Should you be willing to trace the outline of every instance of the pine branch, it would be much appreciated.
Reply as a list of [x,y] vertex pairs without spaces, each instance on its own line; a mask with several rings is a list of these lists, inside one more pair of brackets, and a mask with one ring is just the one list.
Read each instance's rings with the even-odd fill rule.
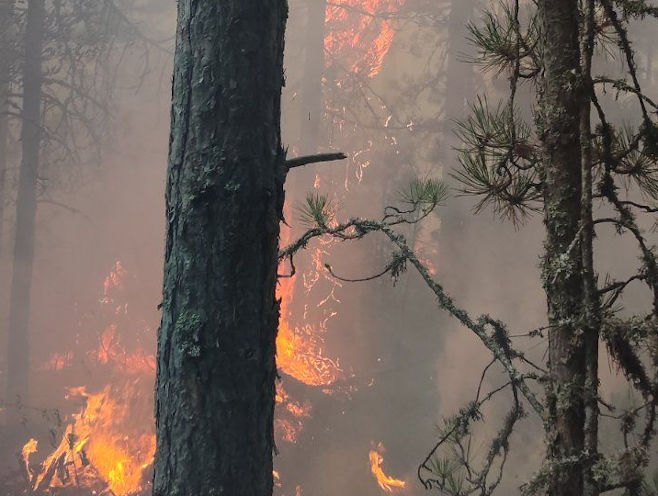
[[348,157],[343,153],[328,153],[324,154],[319,154],[315,155],[303,156],[291,159],[286,160],[285,165],[287,170],[312,164],[327,162],[337,161],[346,159]]

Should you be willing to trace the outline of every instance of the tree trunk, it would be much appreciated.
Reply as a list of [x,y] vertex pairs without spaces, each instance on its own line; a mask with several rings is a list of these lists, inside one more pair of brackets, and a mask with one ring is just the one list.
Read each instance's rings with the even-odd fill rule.
[[154,496],[220,495],[271,496],[272,490],[273,415],[275,391],[275,340],[278,321],[278,303],[275,297],[279,224],[283,203],[284,159],[280,135],[280,101],[283,82],[283,42],[287,9],[286,0],[180,0],[178,4],[178,27],[174,75],[172,121],[167,190],[167,233],[162,322],[159,335],[156,410],[158,444],[155,461]]
[[30,298],[35,240],[35,225],[37,205],[37,180],[41,139],[41,109],[43,36],[45,17],[45,9],[44,0],[29,0],[28,4],[25,43],[25,56],[23,82],[22,141],[22,157],[17,198],[15,242],[13,258],[13,274],[11,288],[9,323],[7,397],[9,401],[28,397],[29,367],[29,332]]
[[602,317],[594,265],[593,241],[594,237],[593,212],[593,161],[591,113],[591,97],[595,91],[591,80],[592,63],[595,41],[595,0],[586,0],[583,4],[580,35],[581,45],[581,74],[584,91],[580,105],[580,133],[582,188],[581,211],[581,248],[583,267],[582,273],[584,294],[582,318],[583,323],[586,359],[585,402],[585,451],[591,458],[585,466],[584,496],[597,496],[600,492],[593,473],[589,470],[598,455],[599,409],[599,349],[600,329]]
[[[0,254],[2,253],[4,245],[4,209],[7,202],[5,193],[6,187],[6,177],[8,162],[7,154],[8,150],[8,98],[10,86],[10,75],[11,61],[9,57],[9,53],[10,49],[4,49],[0,54]],[[0,46],[10,46],[9,34],[11,30],[11,19],[13,8],[13,0],[0,0]]]
[[585,287],[583,272],[583,237],[581,233],[581,201],[582,183],[580,125],[583,100],[578,20],[579,11],[578,0],[540,0],[539,5],[543,34],[544,74],[541,88],[539,126],[542,132],[546,242],[545,241],[544,282],[548,302],[549,340],[549,365],[552,382],[548,394],[548,461],[551,474],[549,492],[552,496],[582,496],[584,492],[583,459],[585,447],[585,423],[586,341],[583,335],[583,307]]
[[300,137],[300,155],[309,155],[317,153],[320,142],[320,126],[324,113],[324,103],[322,82],[325,66],[324,48],[326,13],[326,0],[307,0],[308,12],[305,39],[304,75],[302,85],[302,123]]

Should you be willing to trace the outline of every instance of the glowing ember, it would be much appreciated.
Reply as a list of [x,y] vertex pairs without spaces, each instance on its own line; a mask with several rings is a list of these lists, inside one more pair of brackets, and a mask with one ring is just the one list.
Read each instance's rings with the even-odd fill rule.
[[381,70],[384,60],[390,49],[395,35],[395,31],[390,20],[392,14],[396,13],[404,4],[407,0],[343,0],[339,3],[328,6],[326,19],[329,30],[325,38],[325,49],[332,60],[341,60],[341,65],[349,68],[354,74],[365,74],[371,78],[376,76]]
[[381,489],[388,493],[392,493],[399,489],[403,489],[406,485],[405,481],[393,478],[385,474],[381,466],[384,460],[383,461],[384,446],[380,442],[376,449],[370,451],[369,456],[371,471]]

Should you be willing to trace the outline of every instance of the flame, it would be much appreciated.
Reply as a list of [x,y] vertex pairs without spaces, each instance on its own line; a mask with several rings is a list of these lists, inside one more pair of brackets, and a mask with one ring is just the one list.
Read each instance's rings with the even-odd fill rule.
[[[59,494],[57,488],[82,487],[92,494],[112,494],[116,496],[134,495],[147,490],[150,469],[155,451],[155,437],[152,419],[152,388],[156,358],[140,349],[131,352],[121,340],[119,324],[113,323],[106,326],[100,334],[98,348],[85,355],[92,360],[77,360],[102,368],[102,373],[109,377],[109,384],[92,393],[86,386],[69,388],[67,398],[82,401],[83,405],[66,426],[61,435],[61,441],[40,466],[34,468],[30,466],[30,457],[37,452],[37,442],[31,439],[23,447],[22,456],[32,491],[41,494]],[[121,301],[128,273],[118,261],[103,282],[103,297],[98,301],[109,311],[104,313],[113,317],[127,315],[127,305]],[[62,354],[54,354],[46,366],[49,370],[58,370],[72,366],[74,353],[67,352]]]
[[[135,380],[127,383],[106,387],[97,394],[90,393],[83,387],[70,389],[69,396],[82,398],[86,404],[81,411],[73,416],[73,422],[66,427],[59,445],[44,461],[39,472],[31,478],[32,491],[39,492],[54,488],[74,486],[94,487],[102,482],[115,496],[130,496],[146,489],[146,473],[151,464],[155,451],[155,436],[151,431],[145,432],[139,426],[131,427],[135,401],[140,399],[144,385]],[[37,451],[35,440],[31,440],[23,447],[23,456],[29,468],[29,456]]]
[[31,474],[30,459],[31,455],[32,455],[38,451],[38,441],[32,438],[24,445],[21,451],[21,457],[25,469],[27,474]]
[[379,443],[377,447],[369,452],[369,456],[371,471],[381,489],[388,493],[392,493],[399,489],[403,489],[406,485],[405,481],[393,478],[385,474],[381,466],[384,463],[383,454],[385,450],[383,444]]
[[100,364],[110,364],[116,367],[120,367],[123,373],[130,374],[154,374],[156,367],[156,363],[155,356],[147,353],[142,349],[138,349],[132,352],[128,352],[122,344],[118,326],[115,324],[111,324],[104,329],[99,338],[99,348],[91,353],[92,357]]
[[[338,362],[325,356],[323,351],[324,343],[324,332],[326,332],[326,321],[315,325],[307,323],[295,326],[291,322],[291,312],[290,308],[294,295],[296,276],[286,278],[280,278],[277,288],[277,296],[281,302],[279,328],[276,341],[277,351],[277,365],[285,374],[309,386],[329,386],[336,382],[341,376],[341,370]],[[291,234],[285,230],[282,234],[282,245],[287,244]],[[308,290],[306,279],[303,283]],[[282,267],[281,271],[286,271]]]
[[[115,496],[130,496],[146,493],[156,445],[152,419],[152,386],[155,369],[155,356],[122,340],[122,331],[129,315],[123,292],[128,284],[128,271],[118,261],[103,282],[102,298],[98,300],[105,310],[102,314],[116,321],[103,326],[98,338],[98,345],[80,359],[75,352],[55,353],[44,367],[50,370],[60,370],[84,364],[98,368],[109,378],[105,387],[95,388],[82,386],[68,389],[68,399],[76,398],[84,404],[63,429],[59,443],[38,466],[30,466],[30,458],[38,452],[38,443],[32,439],[25,444],[21,454],[32,492],[43,494],[57,494],[63,488],[83,488],[90,494],[111,494]],[[280,327],[277,339],[278,366],[285,375],[309,386],[327,388],[338,380],[342,373],[337,361],[328,358],[323,354],[326,319],[315,326],[306,322],[306,313],[303,325],[293,325],[290,307],[295,289],[295,278],[281,280],[277,292],[282,301]],[[280,406],[276,426],[277,438],[294,444],[312,412],[312,404],[291,398],[280,383],[277,388],[277,402]],[[301,290],[308,291],[310,287],[305,277]],[[318,268],[320,254],[316,253],[314,270]]]
[[351,72],[357,74],[366,74],[369,78],[373,78],[380,73],[385,59],[391,47],[395,35],[395,31],[392,23],[389,19],[392,13],[396,12],[405,4],[406,0],[344,0],[338,3],[327,7],[326,20],[329,28],[325,40],[325,50],[332,60],[340,60],[342,65],[348,67]]
[[312,405],[307,402],[302,404],[291,399],[284,387],[282,383],[277,383],[276,402],[280,406],[277,410],[277,417],[275,420],[275,431],[277,439],[290,443],[296,443],[299,436],[304,426],[304,420],[310,417],[312,412]]

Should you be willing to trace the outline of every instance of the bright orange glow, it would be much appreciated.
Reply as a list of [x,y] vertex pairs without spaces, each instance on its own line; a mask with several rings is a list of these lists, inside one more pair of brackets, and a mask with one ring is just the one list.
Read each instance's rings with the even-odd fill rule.
[[[277,295],[281,302],[279,328],[276,341],[277,349],[277,365],[282,372],[309,386],[330,386],[340,378],[342,370],[337,362],[325,356],[323,351],[325,326],[321,323],[316,325],[306,324],[296,326],[291,323],[291,312],[290,308],[294,295],[296,277],[280,278],[277,290]],[[282,232],[282,245],[286,244],[290,236],[288,232]],[[284,272],[286,269],[282,267],[280,271]]]
[[384,448],[382,443],[379,443],[376,449],[370,451],[369,456],[371,471],[381,489],[388,493],[392,493],[397,490],[405,488],[406,482],[402,480],[396,479],[385,474],[381,466],[384,460],[383,458]]
[[[46,458],[40,470],[31,480],[33,491],[38,492],[51,488],[75,486],[95,486],[101,480],[115,496],[128,496],[144,490],[146,471],[151,465],[155,450],[155,435],[151,432],[144,432],[139,425],[134,426],[133,407],[144,387],[138,381],[129,381],[120,385],[108,386],[96,394],[88,393],[85,388],[77,388],[70,391],[70,395],[84,400],[85,404],[80,413],[73,415],[73,422],[67,426],[59,446]],[[37,452],[32,440],[25,445],[23,452],[27,467],[30,454]]]
[[[22,457],[34,492],[41,494],[56,488],[83,487],[93,494],[112,494],[116,496],[129,496],[146,490],[155,449],[155,436],[152,423],[152,388],[155,365],[154,357],[142,350],[128,352],[121,341],[118,324],[110,324],[100,334],[98,348],[86,355],[95,363],[104,366],[104,372],[110,375],[110,383],[98,392],[92,393],[85,386],[68,389],[67,398],[81,401],[83,405],[65,428],[59,444],[39,467],[30,467],[30,457],[38,451],[35,439],[27,442],[22,451]],[[128,273],[118,261],[104,281],[101,304],[110,310],[109,315],[127,315],[127,304],[121,304],[121,293]],[[71,365],[74,353],[54,354],[45,367],[51,370],[60,370]]]
[[119,332],[118,326],[113,323],[103,330],[100,336],[98,349],[91,354],[100,364],[111,364],[119,368],[123,373],[130,374],[154,374],[156,367],[155,357],[140,349],[129,353],[122,345]]
[[275,432],[277,439],[290,443],[296,443],[304,425],[303,421],[311,416],[312,408],[310,403],[301,404],[291,399],[285,390],[282,383],[277,383],[276,402],[278,406],[278,414],[275,420]]
[[31,469],[29,460],[31,455],[38,451],[38,442],[34,439],[30,439],[23,447],[21,451],[21,457],[26,473],[30,474]]
[[385,59],[391,47],[395,35],[395,31],[391,21],[387,19],[404,5],[407,0],[343,0],[338,3],[327,7],[326,19],[328,30],[325,39],[325,49],[331,60],[340,60],[343,67],[347,67],[352,72],[356,74],[364,74],[373,79],[381,70]]

